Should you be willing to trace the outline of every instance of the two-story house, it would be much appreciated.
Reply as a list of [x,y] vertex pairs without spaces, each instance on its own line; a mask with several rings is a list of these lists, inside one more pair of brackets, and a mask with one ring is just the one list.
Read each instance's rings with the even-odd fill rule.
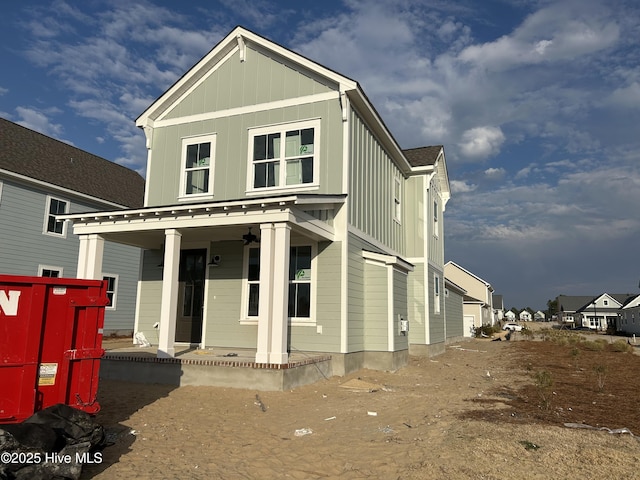
[[[66,222],[57,219],[58,214],[142,207],[144,192],[144,179],[134,171],[4,119],[0,119],[0,273],[27,276],[75,277],[77,273],[79,238],[70,231]],[[110,303],[105,312],[105,333],[131,334],[134,325],[136,294],[141,254],[140,248],[107,242],[104,246],[104,264],[94,277],[107,279]]]
[[443,214],[450,192],[443,146],[402,150],[357,82],[238,26],[140,115],[136,123],[145,132],[148,156],[144,208],[69,215],[82,242],[79,258],[84,277],[93,278],[101,269],[100,245],[107,240],[145,248],[139,285],[136,330],[158,346],[158,357],[174,357],[176,345],[255,349],[255,363],[286,364],[292,350],[330,353],[336,375],[363,367],[395,369],[407,362],[410,345],[428,354],[442,350],[446,339],[444,280]]
[[493,294],[494,290],[490,283],[452,261],[445,263],[444,270],[446,278],[463,287],[467,292],[464,298],[464,336],[468,337],[473,336],[474,329],[486,325],[492,325],[495,323],[493,301]]

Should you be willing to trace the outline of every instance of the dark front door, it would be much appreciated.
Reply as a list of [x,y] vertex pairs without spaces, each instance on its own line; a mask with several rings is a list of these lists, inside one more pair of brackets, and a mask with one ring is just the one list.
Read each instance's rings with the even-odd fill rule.
[[201,343],[203,317],[204,285],[206,266],[206,248],[196,250],[181,250],[179,273],[179,282],[178,305],[175,340],[177,342],[185,342],[196,344]]

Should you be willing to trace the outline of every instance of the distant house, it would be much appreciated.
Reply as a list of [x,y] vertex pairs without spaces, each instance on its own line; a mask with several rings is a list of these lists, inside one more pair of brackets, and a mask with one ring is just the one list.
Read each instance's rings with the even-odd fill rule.
[[518,317],[520,321],[530,321],[532,320],[532,316],[530,312],[526,310],[522,310],[519,314]]
[[618,318],[619,309],[624,301],[628,298],[628,294],[610,294],[604,293],[600,295],[592,298],[586,303],[577,309],[576,313],[580,315],[581,326],[594,330],[605,331],[610,327],[615,328]]
[[512,322],[516,320],[517,316],[513,311],[510,310],[505,313],[505,317],[507,321]]
[[556,298],[558,313],[558,322],[572,326],[604,331],[610,328],[620,329],[619,314],[622,314],[621,308],[628,300],[633,295],[629,294],[612,294],[604,293],[597,296],[571,296],[561,295]]
[[546,315],[545,313],[541,311],[538,311],[534,313],[534,321],[541,322],[545,322],[546,320]]
[[473,329],[486,325],[493,325],[495,322],[493,304],[493,289],[491,284],[452,261],[445,263],[445,277],[459,285],[467,292],[464,298],[464,310],[465,336],[469,337],[472,336]]
[[617,327],[618,332],[627,334],[640,335],[640,294],[634,295],[628,297],[620,308],[620,314]]
[[[56,218],[58,214],[138,207],[142,205],[144,193],[144,179],[136,172],[94,155],[6,120],[0,118],[0,273],[16,275],[58,277],[76,277],[78,273],[78,250],[81,246],[79,238],[73,234],[67,223]],[[104,246],[104,266],[93,274],[96,278],[107,279],[111,304],[106,308],[105,333],[131,333],[134,326],[137,280],[140,263],[140,248],[106,242]]]
[[[447,289],[444,272],[444,211],[450,192],[444,149],[441,145],[402,150],[357,82],[241,27],[237,27],[145,110],[135,122],[145,133],[149,157],[144,208],[67,216],[74,222],[74,231],[93,245],[92,234],[145,249],[140,276],[136,328],[158,347],[158,357],[175,358],[176,346],[213,347],[255,350],[255,364],[286,365],[292,350],[330,354],[334,375],[363,368],[396,369],[408,362],[409,351],[430,356],[443,351],[449,339],[462,334],[455,299],[461,292]],[[80,250],[80,262],[100,269],[102,257]]]

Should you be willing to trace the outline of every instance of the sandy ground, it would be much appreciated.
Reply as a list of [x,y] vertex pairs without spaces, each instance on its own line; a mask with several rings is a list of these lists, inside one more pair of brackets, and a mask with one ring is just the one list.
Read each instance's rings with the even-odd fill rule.
[[[396,372],[361,371],[346,377],[335,377],[291,391],[274,392],[208,387],[172,387],[101,380],[99,399],[103,408],[97,418],[107,429],[113,444],[103,450],[103,463],[85,466],[82,478],[109,479],[121,478],[156,479],[265,479],[270,478],[303,479],[329,478],[350,479],[640,479],[640,443],[635,436],[516,421],[519,412],[495,395],[503,387],[512,391],[532,379],[518,366],[518,341],[500,342],[473,339],[434,358],[412,358],[410,365]],[[465,419],[465,412],[496,413],[491,421]],[[510,417],[500,422],[500,415]],[[490,398],[488,403],[475,401]]]

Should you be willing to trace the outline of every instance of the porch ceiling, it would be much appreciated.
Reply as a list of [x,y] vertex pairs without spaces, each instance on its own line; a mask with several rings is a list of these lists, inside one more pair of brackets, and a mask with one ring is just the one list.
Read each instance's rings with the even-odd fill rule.
[[307,214],[303,210],[321,210],[334,209],[344,202],[344,195],[291,195],[284,197],[275,197],[228,201],[104,212],[90,212],[59,216],[60,219],[73,221],[75,234],[98,234],[106,240],[148,249],[158,249],[165,242],[165,229],[177,229],[182,235],[183,244],[209,241],[234,240],[242,241],[242,237],[251,226],[253,233],[260,236],[260,223],[287,222],[292,226],[292,236],[301,235],[317,240],[334,240],[334,230],[332,226]]

